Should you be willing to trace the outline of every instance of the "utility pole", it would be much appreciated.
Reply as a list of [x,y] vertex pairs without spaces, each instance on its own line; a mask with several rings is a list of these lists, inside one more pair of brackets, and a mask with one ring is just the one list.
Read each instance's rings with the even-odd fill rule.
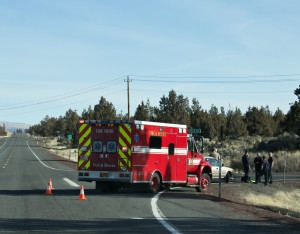
[[129,82],[133,81],[131,80],[129,80],[129,76],[127,76],[127,80],[123,80],[126,82],[127,82],[127,90],[128,104],[128,120],[130,120],[130,92],[129,89],[130,91],[129,86]]

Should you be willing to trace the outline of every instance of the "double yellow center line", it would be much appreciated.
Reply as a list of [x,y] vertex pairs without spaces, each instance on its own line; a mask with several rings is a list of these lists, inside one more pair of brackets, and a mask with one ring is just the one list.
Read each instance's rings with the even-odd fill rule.
[[9,161],[13,154],[16,147],[17,141],[16,141],[12,151],[9,156],[6,162],[3,167],[4,169],[6,167]]

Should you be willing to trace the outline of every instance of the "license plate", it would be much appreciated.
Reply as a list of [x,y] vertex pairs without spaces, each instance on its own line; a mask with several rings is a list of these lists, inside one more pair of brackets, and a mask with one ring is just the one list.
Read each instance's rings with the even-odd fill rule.
[[100,173],[100,177],[108,177],[108,173]]

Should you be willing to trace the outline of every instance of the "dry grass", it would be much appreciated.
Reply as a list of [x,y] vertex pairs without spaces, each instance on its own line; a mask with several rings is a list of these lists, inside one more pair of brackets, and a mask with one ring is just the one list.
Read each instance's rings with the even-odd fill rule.
[[72,161],[77,162],[77,155],[78,154],[73,152],[76,150],[76,151],[78,150],[74,148],[74,149],[68,149],[66,145],[60,145],[57,140],[57,139],[46,138],[40,137],[39,145],[46,148],[51,152],[52,152],[64,158],[68,159]]
[[11,137],[12,135],[12,133],[10,131],[6,130],[7,135],[5,136],[0,136],[0,138],[2,138]]
[[246,193],[248,194],[241,194],[242,198],[247,202],[257,206],[266,207],[274,210],[274,209],[281,213],[287,213],[285,214],[293,213],[293,216],[300,217],[300,189],[289,189],[289,191],[285,191],[281,190],[273,192],[269,194],[265,193],[263,193],[260,191],[250,191]]

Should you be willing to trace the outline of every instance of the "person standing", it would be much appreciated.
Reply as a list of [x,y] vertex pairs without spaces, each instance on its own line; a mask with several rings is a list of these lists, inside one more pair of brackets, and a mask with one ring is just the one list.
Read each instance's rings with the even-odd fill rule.
[[268,174],[269,183],[272,184],[273,181],[272,172],[274,164],[274,160],[272,152],[269,152],[269,156],[268,161],[269,165]]
[[262,157],[263,161],[261,169],[262,167],[262,173],[264,176],[264,185],[267,186],[268,184],[268,180],[269,168],[269,164],[268,160],[265,159],[265,156]]
[[260,182],[260,180],[262,169],[262,165],[263,161],[260,153],[257,153],[257,155],[254,160],[255,168],[255,183],[258,184],[256,183]]
[[213,157],[219,161],[220,161],[220,155],[217,151],[217,148],[213,148],[212,152],[211,152],[210,156]]
[[248,183],[249,181],[249,175],[250,167],[249,154],[247,150],[246,150],[244,155],[242,157],[242,161],[244,169],[245,177],[245,182]]

